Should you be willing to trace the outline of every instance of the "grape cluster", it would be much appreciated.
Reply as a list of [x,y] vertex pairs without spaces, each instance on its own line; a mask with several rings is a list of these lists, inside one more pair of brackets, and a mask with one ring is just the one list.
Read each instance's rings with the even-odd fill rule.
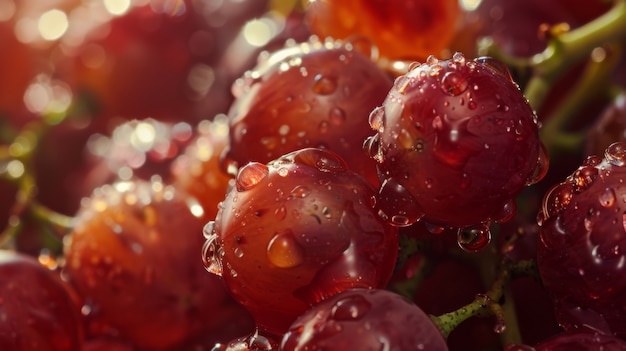
[[538,351],[561,350],[626,350],[626,54],[626,0],[580,2],[427,0],[126,0],[60,0],[52,2],[6,0],[0,3],[0,226],[0,349],[12,351],[137,351],[466,350]]

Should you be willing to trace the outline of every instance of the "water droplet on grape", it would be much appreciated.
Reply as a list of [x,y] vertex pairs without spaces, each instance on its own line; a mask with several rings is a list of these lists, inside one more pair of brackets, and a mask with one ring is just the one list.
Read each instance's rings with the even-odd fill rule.
[[346,114],[344,110],[338,107],[334,107],[330,109],[329,114],[329,120],[332,124],[336,125],[339,125],[343,124],[346,120]]
[[380,106],[373,109],[369,115],[369,122],[370,126],[372,129],[381,133],[384,132],[385,116],[384,106]]
[[574,194],[574,186],[570,183],[563,183],[558,185],[557,185],[550,189],[545,197],[542,207],[543,217],[544,215],[544,220],[552,217],[558,215],[562,211],[569,205]]
[[499,60],[492,57],[478,57],[474,61],[483,65],[489,68],[506,78],[512,82],[514,81],[508,68],[503,62]]
[[460,248],[465,251],[474,253],[482,250],[490,243],[491,239],[491,233],[488,222],[479,224],[459,229],[457,236],[457,242]]
[[384,162],[384,156],[381,149],[378,137],[378,135],[374,135],[376,136],[367,137],[364,142],[363,147],[365,151],[371,158],[380,163]]
[[411,81],[411,79],[405,75],[402,75],[395,78],[394,83],[394,87],[399,94],[405,94],[406,90],[409,85]]
[[338,321],[351,321],[358,320],[362,318],[369,312],[372,307],[371,303],[364,298],[363,296],[359,295],[354,295],[350,296],[347,296],[337,301],[332,308],[330,317]]
[[536,166],[533,172],[526,181],[526,186],[530,186],[537,183],[544,178],[548,171],[549,167],[549,157],[546,149],[542,142],[540,144],[539,152]]
[[347,171],[348,167],[344,160],[339,156],[331,151],[311,148],[303,149],[297,152],[294,157],[294,162],[315,167],[320,171],[325,172],[342,172]]
[[599,172],[597,168],[592,166],[581,166],[571,175],[571,180],[574,186],[574,190],[577,192],[583,191],[583,190],[588,188],[594,182],[597,177]]
[[462,93],[467,90],[469,84],[465,75],[459,72],[452,71],[447,73],[442,77],[440,88],[446,93],[452,96],[456,96]]
[[431,65],[433,65],[439,63],[439,60],[433,55],[429,55],[426,60],[426,64]]
[[624,166],[626,163],[626,143],[621,142],[617,142],[610,145],[605,151],[605,159],[611,164],[617,166]]
[[411,193],[393,178],[389,178],[383,182],[379,190],[379,201],[378,206],[384,209],[384,213],[391,216],[391,224],[398,226],[407,226],[412,224],[422,218],[424,214]]
[[311,191],[308,187],[302,185],[298,185],[292,189],[291,194],[299,198],[303,198],[309,195]]
[[414,70],[421,66],[421,63],[416,61],[412,62],[408,65],[408,70],[409,72]]
[[323,75],[319,74],[314,77],[315,81],[313,87],[313,91],[318,94],[323,95],[327,95],[331,94],[336,91],[337,85],[337,79],[334,77],[330,77]]
[[432,234],[442,234],[445,229],[445,227],[440,225],[429,223],[431,222],[425,222],[424,224],[427,231]]
[[496,222],[500,223],[504,223],[507,222],[513,218],[517,211],[517,207],[516,203],[514,199],[511,199],[505,203],[500,211],[497,215],[497,217]]
[[203,264],[207,271],[216,275],[221,276],[223,272],[223,268],[221,260],[221,247],[218,247],[217,240],[217,234],[213,234],[208,237],[203,246],[202,251]]
[[615,205],[616,200],[616,196],[615,192],[613,188],[608,187],[600,194],[598,199],[601,205],[606,208],[609,208]]
[[250,189],[254,187],[267,177],[269,170],[267,166],[263,164],[256,162],[252,162],[241,168],[241,169],[237,175],[235,183],[237,191],[242,192]]
[[267,248],[267,256],[269,261],[274,265],[280,268],[288,268],[295,267],[303,263],[305,255],[304,250],[290,231],[278,234],[273,237],[270,241]]

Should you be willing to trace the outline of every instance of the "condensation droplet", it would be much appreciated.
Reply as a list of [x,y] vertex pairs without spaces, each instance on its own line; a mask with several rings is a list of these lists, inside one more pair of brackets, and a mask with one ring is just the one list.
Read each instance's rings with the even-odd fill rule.
[[343,124],[346,120],[346,114],[344,110],[338,107],[334,107],[330,109],[329,114],[329,121],[334,125],[339,125]]
[[478,252],[482,250],[490,243],[491,239],[491,232],[489,226],[489,224],[485,223],[480,224],[471,226],[464,228],[458,230],[457,238],[457,242],[460,248],[468,252]]
[[538,156],[537,163],[533,172],[526,180],[526,185],[530,186],[537,183],[544,178],[548,171],[549,167],[549,156],[545,147],[541,142]]
[[601,205],[606,208],[609,208],[615,205],[616,200],[616,196],[615,192],[613,188],[608,187],[600,194],[598,199]]
[[317,74],[314,79],[313,91],[318,94],[323,95],[327,95],[331,94],[336,91],[337,87],[337,80],[335,77],[331,77],[320,74]]
[[304,250],[297,241],[291,232],[286,232],[275,235],[270,241],[267,248],[267,257],[272,264],[280,268],[290,268],[295,267],[303,263],[305,255]]
[[213,234],[208,237],[203,246],[202,251],[202,257],[204,266],[207,271],[216,275],[221,276],[223,272],[223,267],[222,265],[220,251],[221,253],[221,247],[218,247],[217,240],[217,234]]
[[626,143],[622,142],[617,142],[610,145],[605,151],[605,159],[613,165],[618,166],[624,166],[626,163]]
[[294,162],[315,167],[320,171],[325,172],[341,172],[346,171],[348,167],[344,160],[338,155],[328,150],[309,148],[303,149],[296,152],[294,156]]
[[384,108],[383,106],[379,106],[372,110],[370,114],[369,115],[369,122],[370,126],[372,129],[382,133],[384,131],[385,117],[385,113]]
[[241,168],[237,175],[235,183],[237,191],[245,191],[250,189],[254,187],[267,177],[269,173],[269,169],[266,165],[256,162],[252,162]]
[[467,79],[464,74],[456,71],[452,71],[447,73],[442,77],[440,88],[446,93],[452,96],[457,96],[466,91],[469,85]]
[[473,60],[477,63],[479,63],[491,69],[497,73],[504,77],[510,81],[514,81],[510,72],[507,66],[501,61],[495,58],[491,57],[480,57]]
[[350,295],[352,296],[347,296],[337,301],[331,310],[331,318],[338,321],[349,321],[358,320],[364,317],[370,311],[372,306],[370,302],[360,295]]
[[570,183],[562,183],[557,185],[550,189],[545,197],[542,205],[542,209],[543,215],[545,220],[552,217],[558,215],[562,211],[569,205],[574,194],[574,186]]
[[298,198],[303,198],[307,196],[311,193],[311,190],[307,187],[302,185],[298,185],[292,189],[291,194]]

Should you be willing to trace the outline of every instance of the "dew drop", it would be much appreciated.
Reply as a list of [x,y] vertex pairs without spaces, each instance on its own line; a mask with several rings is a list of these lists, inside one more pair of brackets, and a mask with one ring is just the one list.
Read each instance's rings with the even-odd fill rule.
[[338,321],[352,321],[361,319],[370,311],[372,306],[370,302],[360,295],[352,295],[339,299],[331,309],[331,318]]
[[455,52],[452,57],[452,61],[459,64],[465,64],[465,56],[460,52]]
[[606,208],[609,208],[615,205],[616,200],[616,196],[615,192],[613,188],[608,187],[600,194],[598,199],[601,205]]
[[470,110],[475,110],[477,106],[476,102],[472,100],[470,100],[467,105]]
[[329,121],[334,125],[339,125],[343,124],[346,120],[346,114],[344,110],[338,107],[334,107],[330,109],[329,114]]
[[583,190],[588,188],[594,182],[597,177],[599,172],[597,168],[592,166],[581,166],[570,176],[571,180],[574,186],[574,190],[577,192],[583,191]]
[[314,77],[313,91],[318,94],[323,95],[327,95],[331,94],[336,91],[337,87],[337,79],[334,77],[330,77],[320,74],[319,74]]
[[380,146],[378,135],[367,137],[364,142],[363,148],[367,154],[373,159],[379,163],[382,163],[384,160],[384,156],[382,150]]
[[441,116],[438,115],[434,117],[432,121],[432,127],[436,130],[442,130],[443,128],[443,122]]
[[270,241],[267,248],[267,256],[269,261],[274,265],[280,268],[290,268],[295,267],[303,263],[305,255],[304,250],[290,231],[278,234],[273,237]]
[[369,115],[369,122],[370,126],[372,129],[382,133],[384,130],[385,114],[384,107],[380,106],[373,109]]
[[387,178],[382,184],[379,190],[379,201],[378,205],[383,209],[383,212],[390,216],[391,220],[390,224],[398,226],[407,226],[412,224],[422,218],[424,214],[414,197],[406,188],[393,178]]
[[508,68],[503,62],[499,60],[492,57],[479,57],[474,60],[475,62],[483,65],[491,69],[502,76],[513,82],[514,81]]
[[431,222],[425,222],[424,224],[427,231],[432,234],[442,234],[445,229],[445,227],[440,225],[429,223]]
[[298,198],[303,198],[307,196],[311,193],[311,190],[307,187],[302,185],[298,185],[292,189],[291,194]]
[[416,61],[412,62],[408,65],[408,70],[409,72],[414,70],[421,66],[421,63]]
[[434,65],[439,63],[439,60],[433,55],[429,55],[426,60],[426,64],[429,65]]
[[315,167],[320,171],[325,172],[341,172],[346,171],[348,167],[344,160],[338,155],[328,150],[309,148],[303,149],[295,153],[294,162]]
[[285,167],[279,167],[276,172],[278,172],[276,173],[282,177],[287,177],[289,174],[289,169]]
[[542,205],[542,209],[544,217],[544,220],[557,215],[565,209],[570,203],[574,193],[574,186],[570,183],[562,183],[557,185],[550,189],[545,197]]
[[243,251],[240,247],[236,247],[233,252],[237,258],[242,258],[244,256],[244,252]]
[[452,96],[457,96],[466,91],[469,85],[466,77],[461,72],[452,71],[447,73],[442,77],[440,88],[446,93]]
[[394,81],[394,86],[397,92],[404,95],[411,81],[411,79],[405,75],[402,75],[397,77]]
[[526,180],[526,185],[530,186],[537,183],[544,178],[548,171],[549,167],[549,157],[546,149],[544,145],[540,143],[540,147],[538,156],[537,163],[533,172]]
[[626,163],[626,143],[622,142],[616,142],[607,147],[605,151],[605,159],[613,165],[618,166],[624,166]]
[[216,275],[221,276],[223,272],[223,268],[221,260],[221,249],[217,243],[217,234],[212,234],[207,239],[204,244],[202,250],[202,257],[204,266],[207,271]]
[[482,250],[490,243],[491,239],[491,232],[488,223],[482,223],[480,224],[471,226],[464,228],[458,230],[457,238],[457,242],[460,248],[468,252],[478,252]]
[[510,199],[509,201],[505,202],[497,216],[496,222],[499,223],[504,223],[509,221],[513,218],[517,211],[517,207],[516,203],[514,199]]
[[235,182],[237,191],[239,192],[248,190],[254,187],[267,177],[269,170],[267,166],[263,164],[256,162],[251,162],[240,169],[236,177],[236,181]]
[[274,212],[274,214],[277,220],[282,220],[286,218],[287,211],[285,205],[280,205]]

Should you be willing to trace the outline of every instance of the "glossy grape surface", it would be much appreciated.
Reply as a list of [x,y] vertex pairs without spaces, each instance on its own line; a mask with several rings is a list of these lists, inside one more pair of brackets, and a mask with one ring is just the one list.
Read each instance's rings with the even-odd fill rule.
[[58,274],[38,262],[32,257],[17,253],[3,250],[0,254],[0,349],[10,351],[80,351],[83,339],[83,331],[79,307],[71,292],[70,288],[59,278]]
[[96,189],[77,214],[77,223],[66,243],[65,249],[66,261],[65,271],[86,303],[86,310],[100,313],[103,320],[109,323],[137,345],[148,348],[166,348],[200,332],[206,333],[215,323],[222,323],[232,305],[222,284],[216,277],[206,274],[199,255],[203,240],[201,233],[204,223],[199,217],[199,206],[190,198],[184,197],[172,187],[159,182],[129,181],[106,185]]
[[623,183],[626,178],[626,143],[614,143],[605,150],[604,158],[591,156],[563,182],[553,187],[544,197],[542,209],[537,218],[541,226],[537,260],[543,282],[554,303],[558,321],[567,330],[582,328],[592,328],[622,337],[626,337],[626,230],[624,226],[626,207],[626,188]]
[[229,112],[230,128],[229,144],[224,157],[225,168],[231,165],[243,166],[250,161],[266,163],[287,153],[306,147],[327,148],[340,155],[348,164],[351,169],[365,176],[374,184],[378,183],[375,164],[361,148],[365,138],[372,134],[367,118],[371,110],[383,101],[392,84],[391,78],[372,61],[347,43],[311,39],[310,41],[276,51],[270,55],[262,56],[257,67],[247,73],[232,86],[236,99]]
[[439,351],[448,350],[445,340],[429,316],[416,305],[397,294],[386,290],[370,289],[351,289],[339,293],[314,306],[297,319],[284,336],[281,343],[281,351],[314,350],[336,351],[353,349],[367,351],[382,350],[399,351],[426,350]]
[[367,142],[370,154],[376,160],[382,185],[381,192],[381,205],[386,215],[397,225],[408,225],[422,218],[431,224],[461,228],[491,221],[507,221],[515,212],[514,198],[525,186],[540,180],[545,166],[535,115],[518,87],[511,79],[506,67],[497,61],[489,58],[467,60],[458,52],[451,60],[440,61],[432,57],[424,64],[416,66],[406,74],[397,78],[384,103],[370,114],[370,126],[378,133]]
[[398,230],[382,221],[374,209],[376,190],[360,176],[347,168],[346,163],[336,154],[326,150],[309,148],[290,153],[268,164],[250,163],[240,169],[235,184],[220,207],[216,220],[205,227],[206,244],[204,254],[208,270],[222,276],[233,296],[251,312],[261,329],[280,336],[294,319],[311,305],[337,292],[354,287],[384,287],[392,274],[398,249]]

